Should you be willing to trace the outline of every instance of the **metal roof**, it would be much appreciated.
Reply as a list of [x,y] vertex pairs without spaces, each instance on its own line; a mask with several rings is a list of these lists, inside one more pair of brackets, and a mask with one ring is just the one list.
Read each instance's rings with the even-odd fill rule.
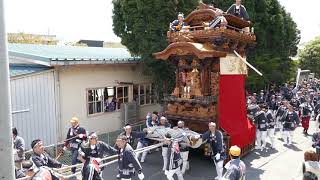
[[125,63],[135,63],[141,58],[131,56],[128,50],[124,48],[110,48],[88,47],[70,46],[50,45],[28,44],[18,44],[10,43],[8,46],[9,51],[9,55],[12,56],[29,59],[38,60],[50,63],[52,65],[80,64],[92,64]]
[[23,75],[39,72],[44,71],[51,69],[50,67],[45,66],[41,65],[27,64],[10,64],[9,67],[10,73],[10,77],[13,77]]

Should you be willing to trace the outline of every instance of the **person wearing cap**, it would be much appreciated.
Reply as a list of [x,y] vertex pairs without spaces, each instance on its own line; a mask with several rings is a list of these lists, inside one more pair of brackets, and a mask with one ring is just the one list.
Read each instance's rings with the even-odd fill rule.
[[102,174],[103,168],[100,168],[101,159],[100,158],[96,158],[92,156],[93,154],[92,155],[93,148],[92,150],[92,145],[89,140],[89,142],[83,142],[80,147],[79,150],[79,156],[83,164],[81,172],[82,174],[82,180],[102,180]]
[[[189,147],[185,142],[181,141],[180,140],[179,144],[181,159],[182,157],[183,162],[181,170],[182,175],[183,174],[185,174],[185,171],[188,170],[189,170],[189,163],[188,159],[189,151]],[[189,130],[185,125],[184,121],[178,121],[177,125],[178,126],[173,128],[176,130],[182,131],[182,135],[185,136],[185,134],[184,130]]]
[[[74,117],[70,120],[71,126],[68,131],[67,135],[63,149],[64,151],[68,149],[68,147],[70,148],[72,156],[72,165],[79,163],[78,156],[78,151],[80,147],[80,144],[87,139],[86,130],[79,125],[79,119],[76,117]],[[75,173],[76,169],[75,167],[70,170],[74,173]]]
[[142,167],[139,162],[132,147],[127,142],[127,137],[124,135],[119,135],[116,140],[116,144],[118,148],[118,162],[119,174],[119,178],[122,180],[131,180],[132,177],[137,173],[140,180],[144,179],[144,175],[142,171]]
[[25,159],[25,152],[24,154],[25,148],[25,142],[23,138],[19,136],[18,137],[18,132],[16,128],[14,128],[16,127],[12,128],[13,141],[14,155],[15,165],[17,169],[19,169],[21,168],[21,164]]
[[207,140],[211,148],[212,152],[212,156],[211,156],[215,164],[217,175],[218,176],[214,179],[221,179],[223,174],[223,163],[224,161],[227,157],[225,150],[225,144],[224,146],[223,136],[222,132],[216,129],[217,128],[216,123],[212,122],[211,121],[208,125],[209,129],[208,131],[201,135],[199,135],[195,136],[195,139],[203,138],[203,141]]
[[16,178],[27,178],[30,180],[52,180],[53,178],[53,177],[48,169],[46,169],[43,167],[36,167],[32,161],[28,160],[22,162],[22,169],[19,171],[17,171]]
[[183,30],[183,28],[188,26],[186,22],[184,22],[184,15],[183,13],[179,13],[178,15],[178,19],[173,21],[174,22],[170,23],[170,30],[174,32],[178,32],[182,30]]
[[168,156],[165,158],[167,158],[167,162],[168,162],[165,168],[165,175],[166,175],[168,180],[174,180],[173,175],[176,174],[178,178],[178,180],[184,180],[183,175],[181,171],[181,168],[183,161],[181,157],[179,145],[179,143],[173,140],[171,135],[168,132],[166,135],[165,133],[164,145],[165,143],[168,147],[168,152],[167,150]]
[[231,146],[229,150],[229,153],[231,160],[225,165],[226,171],[222,179],[225,180],[240,180],[245,179],[245,175],[246,167],[245,163],[241,160],[240,161],[241,149],[237,146]]

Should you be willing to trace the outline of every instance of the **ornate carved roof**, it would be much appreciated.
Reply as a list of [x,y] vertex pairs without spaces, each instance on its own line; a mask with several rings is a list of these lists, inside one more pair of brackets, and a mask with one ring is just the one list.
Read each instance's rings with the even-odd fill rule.
[[250,25],[250,22],[244,20],[240,18],[230,14],[224,14],[224,16],[226,19],[228,23],[228,25],[230,25],[241,29],[247,27],[251,26]]
[[200,59],[204,59],[210,57],[225,57],[227,53],[226,52],[218,51],[214,50],[212,45],[211,44],[207,44],[187,42],[178,42],[170,44],[165,50],[153,54],[156,58],[157,59],[167,60],[170,56],[177,56],[194,55],[198,57]]
[[[216,15],[216,8],[215,8],[212,6],[207,5],[203,3],[200,3],[197,10],[192,11],[185,19],[184,21],[189,25],[191,26],[195,26],[202,25],[203,22],[209,22],[215,19]],[[247,21],[233,15],[224,13],[224,16],[228,22],[228,25],[238,28],[242,29],[243,28],[251,26],[249,25],[251,24]]]
[[209,22],[213,20],[216,16],[215,11],[212,9],[199,9],[201,10],[196,10],[192,12],[186,17],[184,21],[189,25],[194,26],[203,24],[201,23],[203,22]]

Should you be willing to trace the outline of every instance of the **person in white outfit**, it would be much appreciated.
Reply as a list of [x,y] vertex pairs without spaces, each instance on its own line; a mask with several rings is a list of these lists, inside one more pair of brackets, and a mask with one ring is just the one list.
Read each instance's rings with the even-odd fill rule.
[[[167,165],[168,159],[167,157],[168,153],[167,155],[168,151],[168,145],[164,144],[162,147],[162,151],[163,163],[163,169],[161,170],[165,171]],[[168,122],[166,118],[167,117],[162,116],[160,119],[160,122],[159,127],[164,128],[170,128],[171,126]]]
[[299,118],[297,114],[294,110],[292,106],[288,104],[286,104],[286,105],[288,109],[285,113],[284,116],[283,125],[284,141],[286,145],[291,145],[292,143],[293,136],[295,128],[296,128],[299,123]]
[[283,122],[284,114],[287,110],[286,105],[285,107],[284,103],[287,103],[283,101],[276,112],[275,119],[276,117],[276,126],[277,126],[279,130],[280,138],[284,139],[283,130]]
[[275,131],[275,119],[273,115],[272,110],[269,109],[266,113],[266,115],[268,122],[267,121],[268,127],[267,132],[267,136],[270,140],[271,146],[271,148],[274,148]]
[[[181,141],[180,143],[179,141],[180,153],[181,157],[183,161],[183,162],[181,170],[182,174],[185,174],[185,171],[188,170],[189,170],[189,163],[188,158],[189,152],[189,148],[186,143]],[[184,130],[188,130],[189,129],[185,127],[185,123],[182,121],[178,121],[177,127],[174,127],[174,129],[179,130],[183,133],[181,134],[185,134]]]
[[165,175],[166,175],[168,180],[174,180],[173,175],[176,174],[178,178],[178,180],[184,180],[183,175],[181,172],[182,159],[181,156],[178,142],[174,141],[171,136],[170,134],[166,134],[164,143],[168,146],[167,153],[167,162],[168,162],[165,168]]
[[256,149],[258,149],[263,150],[266,146],[266,142],[268,126],[268,121],[266,115],[265,111],[264,113],[265,108],[266,107],[262,105],[260,106],[261,110],[258,112],[257,112],[255,117],[254,117],[256,128]]
[[216,167],[217,177],[214,179],[219,180],[222,178],[223,172],[223,163],[224,161],[227,157],[225,150],[225,144],[224,146],[223,136],[222,132],[216,129],[216,124],[213,122],[211,122],[207,125],[209,126],[209,130],[203,134],[199,136],[195,136],[195,139],[202,138],[204,142],[206,140],[207,140],[212,150],[212,156],[211,156],[214,162]]

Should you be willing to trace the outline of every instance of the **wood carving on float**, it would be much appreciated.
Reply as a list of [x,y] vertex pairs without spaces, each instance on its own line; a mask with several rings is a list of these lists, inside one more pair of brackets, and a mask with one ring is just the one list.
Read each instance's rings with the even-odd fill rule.
[[[233,123],[234,118],[226,118],[231,113],[228,111],[220,111],[225,105],[218,103],[222,100],[231,99],[226,96],[230,95],[220,88],[228,88],[228,86],[220,86],[230,77],[224,75],[246,75],[248,72],[247,65],[233,54],[234,50],[244,56],[247,49],[255,45],[256,37],[253,32],[247,32],[243,33],[242,29],[250,26],[249,22],[233,15],[223,13],[219,15],[218,8],[200,3],[197,9],[190,13],[183,21],[187,25],[179,30],[171,29],[167,32],[167,36],[169,45],[163,51],[154,53],[155,58],[161,60],[168,61],[177,67],[175,77],[176,81],[174,90],[169,96],[163,99],[168,103],[166,113],[167,118],[174,126],[179,120],[183,120],[188,127],[193,130],[199,132],[205,132],[208,128],[208,122],[216,122],[219,129]],[[227,21],[220,21],[217,26],[208,26],[218,19],[222,16]],[[224,129],[226,139],[234,133],[229,129]],[[236,99],[235,104],[240,102],[244,99]],[[241,119],[241,122],[247,123],[247,119]],[[252,144],[248,144],[248,149],[250,149]]]

